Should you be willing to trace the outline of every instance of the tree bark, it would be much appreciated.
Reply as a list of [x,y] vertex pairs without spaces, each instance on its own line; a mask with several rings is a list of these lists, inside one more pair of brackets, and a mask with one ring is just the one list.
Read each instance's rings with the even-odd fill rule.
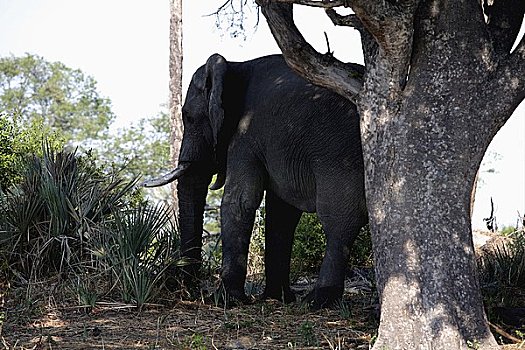
[[[183,58],[182,37],[182,0],[170,0],[170,50],[169,67],[170,81],[169,85],[170,93],[170,99],[169,103],[171,126],[171,140],[170,145],[172,161],[175,169],[178,162],[178,158],[183,135],[182,112],[182,62]],[[178,212],[177,185],[173,181],[172,186],[173,207],[175,212]]]
[[[510,38],[517,33],[515,26],[505,26],[509,23],[520,23],[515,18],[523,18],[523,7],[509,9],[502,0],[491,1],[497,21],[490,26],[485,21],[481,3],[468,0],[391,1],[347,0],[357,16],[345,21],[332,12],[328,12],[334,22],[349,23],[361,30],[366,66],[363,84],[356,97],[356,91],[340,89],[339,93],[357,102],[361,117],[361,129],[365,166],[366,195],[373,241],[377,284],[381,302],[381,318],[378,337],[373,349],[494,349],[499,348],[489,329],[483,308],[472,241],[470,216],[471,192],[481,160],[491,140],[525,96],[525,44],[523,40],[511,55],[509,46]],[[331,74],[329,69],[309,69],[314,55],[307,50],[290,50],[290,45],[303,46],[294,28],[291,5],[259,0],[262,10],[283,53],[298,72],[316,83],[321,79],[323,86],[339,85],[344,74]],[[503,23],[510,15],[514,20]],[[329,72],[323,75],[315,71]]]

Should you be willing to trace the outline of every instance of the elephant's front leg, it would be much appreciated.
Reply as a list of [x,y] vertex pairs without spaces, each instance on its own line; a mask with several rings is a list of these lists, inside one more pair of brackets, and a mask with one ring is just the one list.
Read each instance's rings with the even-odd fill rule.
[[290,267],[291,253],[295,229],[301,216],[301,211],[285,202],[270,191],[267,191],[265,201],[266,216],[265,219],[266,226],[265,233],[265,271],[266,283],[264,297],[280,300],[286,303],[295,301],[295,296],[290,287]]
[[256,167],[250,167],[249,169],[240,173],[234,170],[228,170],[228,175],[221,207],[222,227],[222,271],[221,276],[222,282],[228,297],[242,301],[248,301],[244,291],[247,269],[247,262],[249,246],[256,211],[261,203],[263,192],[263,177]]

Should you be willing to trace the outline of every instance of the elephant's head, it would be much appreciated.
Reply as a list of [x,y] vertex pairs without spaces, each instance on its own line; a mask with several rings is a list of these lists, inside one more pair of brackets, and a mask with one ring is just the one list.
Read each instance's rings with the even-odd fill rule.
[[219,154],[225,154],[224,146],[220,144],[220,134],[224,121],[224,113],[222,99],[224,82],[228,67],[228,63],[222,56],[215,54],[208,59],[206,64],[196,71],[188,88],[184,105],[182,111],[184,130],[177,168],[165,176],[145,182],[143,186],[150,187],[162,186],[178,179],[177,187],[179,206],[179,222],[181,238],[181,252],[183,257],[188,258],[198,266],[201,259],[203,216],[207,190],[213,174],[218,173],[216,183],[210,188],[217,189],[224,185],[225,173],[225,158]]

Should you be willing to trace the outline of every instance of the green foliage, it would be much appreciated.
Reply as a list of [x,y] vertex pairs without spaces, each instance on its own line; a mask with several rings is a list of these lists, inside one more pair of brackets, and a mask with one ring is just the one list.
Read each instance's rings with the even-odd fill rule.
[[12,117],[17,123],[21,122],[30,124],[37,120],[42,120],[44,126],[60,130],[68,141],[79,142],[100,137],[107,129],[114,117],[111,111],[109,100],[99,96],[96,85],[96,81],[90,76],[86,76],[79,70],[72,69],[59,62],[49,62],[38,56],[27,54],[21,58],[13,56],[0,58],[0,111]]
[[[319,271],[325,251],[326,243],[326,238],[321,223],[316,214],[303,214],[296,229],[294,243],[292,251],[291,271],[293,275],[297,276],[307,273],[315,273]],[[352,246],[349,259],[349,266],[362,266],[371,267],[373,262],[371,238],[370,229],[366,226],[360,232]]]
[[119,178],[114,174],[106,175],[99,172],[87,155],[83,158],[72,152],[64,151],[56,152],[46,144],[41,157],[36,155],[28,161],[21,181],[8,189],[0,198],[1,211],[0,216],[0,247],[7,248],[3,252],[16,270],[27,279],[61,271],[74,264],[85,254],[86,242],[100,230],[100,225],[117,210],[125,205],[125,198],[134,186],[134,182],[127,182]]
[[[0,57],[0,184],[4,188],[12,183],[17,176],[18,168],[12,166],[20,163],[20,158],[28,154],[37,153],[44,138],[53,145],[57,144],[56,150],[60,149],[66,142],[71,145],[77,145],[84,150],[92,148],[99,165],[106,167],[108,171],[122,170],[121,174],[130,178],[141,176],[154,177],[167,170],[171,170],[170,153],[170,125],[168,113],[162,111],[157,116],[141,119],[137,122],[109,133],[109,127],[114,118],[109,99],[101,97],[97,89],[96,81],[79,70],[72,69],[59,62],[49,62],[38,56],[28,54],[22,57]],[[160,193],[164,199],[168,195]]]
[[137,122],[123,128],[119,128],[105,139],[101,144],[97,153],[97,158],[107,164],[111,164],[113,168],[122,169],[127,177],[137,177],[142,175],[147,178],[155,177],[172,169],[172,165],[170,155],[170,126],[169,115],[165,112],[160,112],[157,116],[141,119]]
[[205,350],[207,349],[205,341],[205,337],[202,334],[198,333],[194,333],[189,337],[185,338],[184,345],[184,349],[201,350]]
[[500,234],[504,236],[508,236],[512,235],[516,233],[519,233],[519,231],[516,227],[512,226],[504,226],[499,230],[499,234]]
[[102,293],[96,280],[116,278],[118,290],[125,301],[134,302],[140,307],[150,299],[161,284],[164,271],[173,262],[179,242],[172,211],[165,205],[150,206],[135,189],[137,180],[125,181],[118,172],[106,173],[97,163],[92,154],[79,155],[77,151],[55,151],[47,144],[42,150],[42,156],[35,155],[31,158],[27,158],[21,180],[0,194],[0,256],[7,264],[7,269],[23,284],[57,274],[74,276],[71,283],[80,303],[89,311]]
[[350,266],[371,267],[373,266],[373,256],[372,241],[370,229],[368,225],[367,225],[361,229],[351,248],[350,256],[349,261]]
[[173,241],[173,234],[176,230],[173,222],[171,209],[166,205],[161,204],[153,206],[143,204],[136,208],[128,210],[114,212],[114,220],[110,225],[112,233],[105,236],[102,244],[104,254],[99,255],[107,260],[112,271],[120,282],[122,296],[125,302],[133,301],[140,307],[149,301],[164,272],[172,262],[174,250],[178,248],[177,241]]
[[326,244],[326,238],[321,223],[316,214],[303,214],[296,229],[292,252],[291,269],[292,274],[298,275],[306,273],[318,272],[324,255]]
[[0,114],[0,189],[5,190],[11,185],[20,180],[26,160],[34,154],[42,156],[42,144],[45,139],[52,150],[57,150],[62,148],[65,142],[59,133],[44,125],[41,118],[35,118],[30,124],[24,125],[18,122],[11,117],[5,114]]
[[313,322],[309,321],[304,321],[300,326],[300,327],[298,331],[300,339],[303,345],[308,346],[317,346],[319,343],[315,331],[315,326]]

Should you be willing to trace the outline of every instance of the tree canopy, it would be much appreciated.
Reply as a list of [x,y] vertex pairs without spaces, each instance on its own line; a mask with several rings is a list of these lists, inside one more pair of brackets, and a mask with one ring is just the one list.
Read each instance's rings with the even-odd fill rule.
[[30,123],[40,118],[44,125],[61,130],[67,140],[74,143],[102,137],[114,119],[109,98],[100,97],[95,79],[86,75],[78,69],[72,69],[59,62],[49,62],[37,55],[26,54],[25,56],[19,57],[12,56],[0,58],[0,110],[18,121]]
[[121,171],[123,175],[130,178],[142,175],[150,177],[168,169],[170,127],[168,114],[160,110],[157,116],[145,117],[133,123],[109,130],[116,118],[111,109],[111,100],[101,96],[95,79],[79,70],[70,68],[59,62],[50,62],[39,56],[27,54],[21,57],[0,57],[0,185],[4,189],[16,181],[21,171],[20,166],[28,155],[41,154],[43,141],[47,140],[55,149],[59,149],[65,145],[79,147],[86,152],[91,149],[98,162]]

